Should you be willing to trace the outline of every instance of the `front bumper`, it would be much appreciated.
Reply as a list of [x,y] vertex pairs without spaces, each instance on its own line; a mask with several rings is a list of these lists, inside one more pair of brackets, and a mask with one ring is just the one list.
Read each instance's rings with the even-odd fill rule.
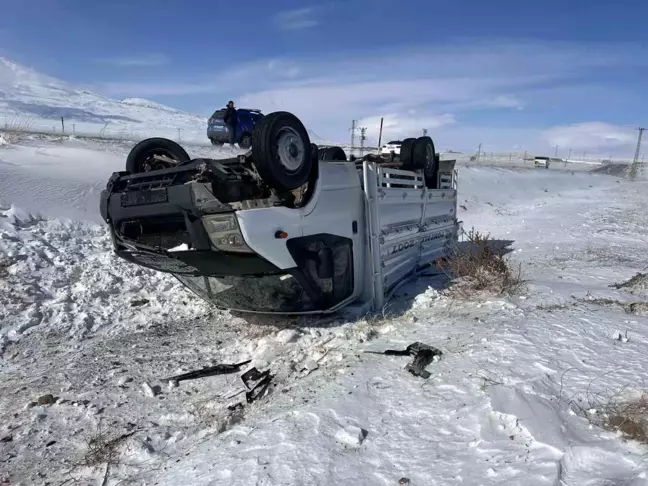
[[[235,212],[231,205],[220,201],[215,195],[212,183],[196,182],[177,184],[177,175],[196,169],[189,164],[183,167],[132,175],[122,172],[113,174],[100,198],[100,214],[109,225],[115,252],[127,261],[163,272],[188,275],[261,275],[279,271],[276,267],[255,253],[241,253],[222,251],[215,247],[202,218],[229,213],[234,217]],[[181,245],[189,251],[176,251]]]

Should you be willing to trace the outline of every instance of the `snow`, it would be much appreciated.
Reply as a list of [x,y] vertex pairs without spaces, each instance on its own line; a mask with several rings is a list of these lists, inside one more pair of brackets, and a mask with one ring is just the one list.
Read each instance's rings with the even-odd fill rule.
[[[14,485],[79,483],[83,484],[300,485],[323,484],[392,485],[407,477],[410,484],[648,485],[646,446],[592,424],[606,403],[644,393],[648,375],[648,277],[636,276],[630,285],[618,285],[645,271],[648,219],[645,211],[648,180],[624,180],[621,170],[602,172],[586,164],[554,164],[549,170],[532,168],[530,163],[503,158],[481,163],[459,160],[459,216],[467,230],[473,227],[510,247],[513,261],[521,264],[527,284],[521,295],[506,298],[482,295],[466,300],[446,294],[440,280],[426,277],[402,287],[381,315],[361,317],[345,314],[322,317],[249,316],[219,311],[197,298],[172,277],[126,263],[113,254],[109,236],[98,214],[98,195],[112,171],[121,170],[132,143],[59,137],[29,137],[0,146],[0,481]],[[55,106],[70,94],[59,82],[5,61],[0,64],[0,88],[24,86],[1,101],[30,97]],[[175,375],[220,363],[248,361],[260,371],[271,370],[273,376],[268,394],[247,405],[240,373],[182,381],[169,380]],[[416,341],[438,347],[444,354],[427,367],[432,376],[426,381],[404,370],[411,358],[364,352],[403,348]],[[133,99],[103,104],[107,114],[140,109],[146,124],[165,109],[144,100]],[[190,147],[190,156],[226,157],[230,152],[209,147]],[[72,94],[100,109],[96,96],[80,90]],[[167,113],[169,128],[186,115]]]
[[[130,265],[113,256],[106,230],[97,221],[96,193],[82,205],[73,188],[92,187],[120,165],[125,149],[71,141],[58,145],[41,142],[3,148],[3,180],[15,181],[1,186],[0,251],[4,272],[0,282],[0,389],[0,440],[0,473],[18,484],[74,479],[101,483],[106,466],[81,467],[87,441],[103,430],[118,435],[130,433],[108,473],[112,481],[126,480],[164,484],[395,484],[403,476],[418,484],[647,484],[645,447],[591,425],[573,404],[589,408],[593,397],[641,391],[648,376],[646,316],[590,302],[592,297],[634,302],[643,296],[641,285],[617,289],[609,285],[629,279],[645,266],[646,215],[640,210],[647,184],[584,171],[460,165],[460,215],[466,228],[474,227],[510,244],[529,281],[524,295],[507,299],[486,297],[463,301],[445,295],[434,279],[422,279],[403,288],[381,318],[359,319],[341,315],[324,318],[245,317],[217,311],[195,297],[169,276]],[[169,384],[164,377],[218,363],[247,361],[261,370],[269,367],[275,375],[269,394],[249,406],[233,407],[245,390],[235,374]],[[441,348],[444,356],[427,367],[433,377],[424,381],[403,370],[410,358],[363,353],[405,347],[416,340]],[[52,219],[21,209],[13,200],[30,203],[14,182],[34,174],[58,196],[41,194],[33,205],[61,213],[83,210],[86,221]],[[54,405],[29,405],[48,392],[56,398]]]

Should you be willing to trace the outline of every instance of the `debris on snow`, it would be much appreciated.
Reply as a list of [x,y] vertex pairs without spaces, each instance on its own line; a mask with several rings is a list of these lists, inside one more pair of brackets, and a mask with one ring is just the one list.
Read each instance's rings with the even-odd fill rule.
[[158,386],[156,386],[152,387],[152,386],[145,382],[143,383],[142,383],[141,387],[145,396],[152,398],[159,394],[160,390]]
[[39,406],[48,405],[54,404],[56,401],[53,395],[50,394],[46,394],[38,398],[37,403]]
[[432,375],[424,369],[431,363],[436,360],[438,360],[443,353],[437,348],[416,341],[415,343],[411,344],[404,350],[394,350],[388,349],[381,352],[364,350],[366,353],[391,355],[396,356],[406,356],[410,355],[414,356],[414,361],[404,368],[415,376],[419,376],[425,379],[427,379]]
[[173,381],[177,382],[211,376],[236,373],[244,366],[251,363],[251,359],[246,361],[234,364],[220,364],[193,371],[179,375],[170,377],[163,380],[168,382]]
[[265,394],[268,388],[271,380],[274,377],[270,374],[270,370],[266,370],[263,372],[259,372],[257,368],[251,368],[242,375],[241,378],[247,391],[246,394],[246,399],[247,403],[251,403]]
[[357,447],[361,445],[364,441],[368,435],[368,431],[362,428],[355,426],[349,426],[339,430],[335,435],[336,439],[341,443],[351,447]]

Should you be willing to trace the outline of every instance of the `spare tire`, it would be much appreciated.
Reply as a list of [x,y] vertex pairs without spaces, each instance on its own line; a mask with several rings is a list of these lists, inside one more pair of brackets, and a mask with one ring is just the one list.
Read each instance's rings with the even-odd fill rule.
[[[186,151],[177,143],[169,139],[163,138],[150,138],[142,141],[135,145],[128,155],[126,163],[126,171],[132,174],[167,168],[172,167],[181,163],[188,162],[190,158]],[[152,158],[156,155],[159,155],[170,159],[168,162]]]
[[324,148],[320,155],[320,160],[335,161],[347,161],[347,157],[346,154],[342,148],[337,146],[332,147]]
[[433,188],[436,183],[436,179],[438,168],[438,164],[434,144],[432,140],[428,135],[417,139],[415,142],[413,150],[413,165],[415,170],[423,170],[426,187]]
[[296,116],[287,112],[275,112],[267,115],[257,124],[252,136],[253,158],[254,164],[261,178],[276,191],[291,191],[307,183],[313,169],[312,148],[308,134],[304,126]]
[[416,140],[415,138],[408,138],[402,141],[400,152],[400,156],[401,168],[404,170],[415,170],[413,162],[413,151]]

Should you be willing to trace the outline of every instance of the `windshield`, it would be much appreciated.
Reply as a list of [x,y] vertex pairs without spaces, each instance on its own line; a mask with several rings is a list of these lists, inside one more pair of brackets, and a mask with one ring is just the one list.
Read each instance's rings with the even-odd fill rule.
[[176,275],[179,280],[204,299],[219,307],[230,309],[263,312],[306,312],[314,309],[314,304],[302,287],[290,274],[256,277],[216,277]]

